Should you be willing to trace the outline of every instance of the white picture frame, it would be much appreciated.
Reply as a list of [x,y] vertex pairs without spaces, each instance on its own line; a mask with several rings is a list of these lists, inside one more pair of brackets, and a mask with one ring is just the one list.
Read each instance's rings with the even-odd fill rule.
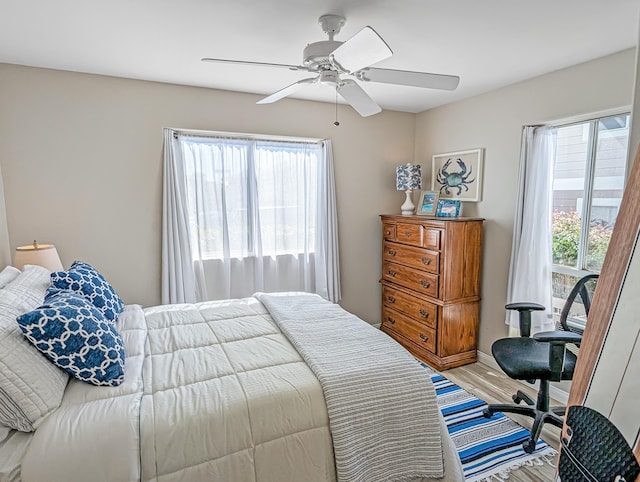
[[432,155],[431,190],[439,193],[439,198],[473,202],[480,201],[482,197],[482,183],[484,148],[474,149]]
[[416,215],[429,216],[435,216],[437,211],[438,201],[438,193],[436,192],[421,190],[416,209]]

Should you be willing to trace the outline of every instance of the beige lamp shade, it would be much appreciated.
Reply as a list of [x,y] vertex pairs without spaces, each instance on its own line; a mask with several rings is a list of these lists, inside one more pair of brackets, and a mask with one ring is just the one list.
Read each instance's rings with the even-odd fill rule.
[[20,246],[16,248],[13,264],[15,267],[22,270],[26,264],[43,266],[51,271],[63,271],[64,269],[57,251],[53,244],[38,244],[35,240],[32,245]]

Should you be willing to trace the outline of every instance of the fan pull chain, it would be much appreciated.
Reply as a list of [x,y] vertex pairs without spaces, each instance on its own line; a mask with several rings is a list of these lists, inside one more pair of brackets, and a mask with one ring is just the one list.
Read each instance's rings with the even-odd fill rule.
[[340,125],[339,121],[338,120],[338,88],[336,85],[335,92],[335,120],[333,124],[336,127]]

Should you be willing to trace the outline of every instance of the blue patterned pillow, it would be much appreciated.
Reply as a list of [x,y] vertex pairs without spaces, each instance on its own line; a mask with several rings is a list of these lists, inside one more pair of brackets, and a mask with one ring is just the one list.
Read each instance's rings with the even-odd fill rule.
[[51,290],[41,306],[18,317],[17,321],[26,338],[40,351],[56,365],[78,379],[95,385],[118,386],[124,379],[124,346],[121,338],[113,323],[109,322],[95,306],[80,294],[64,290]]
[[53,287],[76,292],[87,298],[94,306],[98,308],[107,319],[115,322],[123,308],[124,304],[114,289],[106,280],[103,275],[90,265],[76,260],[71,266],[68,271],[55,272],[51,273],[51,282]]

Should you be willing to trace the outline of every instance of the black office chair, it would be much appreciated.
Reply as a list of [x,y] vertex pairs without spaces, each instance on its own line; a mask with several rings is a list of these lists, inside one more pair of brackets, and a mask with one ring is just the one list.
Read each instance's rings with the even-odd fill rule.
[[558,467],[558,474],[562,482],[635,481],[640,474],[640,467],[631,448],[624,437],[611,421],[595,410],[584,406],[572,406],[567,410],[566,420],[567,427],[561,438],[561,452]]
[[[495,341],[492,346],[492,353],[499,366],[510,378],[527,381],[532,384],[539,380],[539,388],[536,402],[521,390],[511,397],[516,404],[491,404],[482,412],[487,419],[497,412],[510,412],[534,418],[530,437],[522,444],[526,453],[533,453],[545,421],[561,428],[563,424],[564,407],[549,407],[549,385],[551,381],[572,380],[577,355],[566,348],[567,344],[579,345],[582,337],[582,327],[570,324],[570,312],[577,298],[583,303],[585,317],[590,310],[595,281],[597,274],[590,274],[580,279],[572,289],[563,307],[560,318],[561,330],[537,333],[530,338],[531,318],[532,311],[544,310],[544,306],[534,303],[514,303],[506,305],[506,309],[519,311],[521,338],[506,338]],[[527,405],[519,405],[523,400]]]

